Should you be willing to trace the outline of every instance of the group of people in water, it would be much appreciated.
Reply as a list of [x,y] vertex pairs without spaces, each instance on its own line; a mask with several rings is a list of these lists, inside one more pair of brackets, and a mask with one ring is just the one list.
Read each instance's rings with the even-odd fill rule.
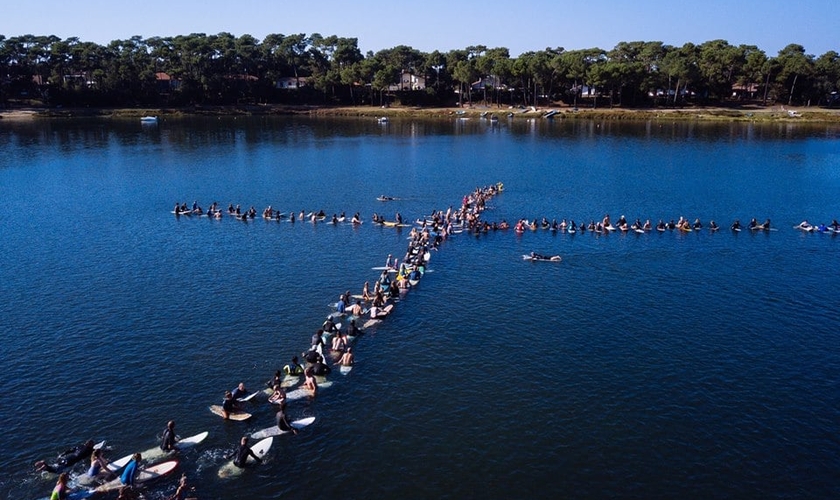
[[[638,233],[675,231],[688,232],[707,229],[713,232],[722,229],[714,220],[710,220],[708,224],[704,224],[698,217],[692,222],[682,216],[677,220],[671,219],[667,222],[661,219],[654,225],[648,218],[644,223],[638,218],[631,223],[622,215],[617,221],[613,222],[608,213],[601,220],[578,224],[573,220],[562,219],[559,223],[555,218],[550,222],[545,218],[529,220],[524,218],[517,221],[513,227],[514,231],[521,234],[527,231],[535,231],[539,229],[572,234],[590,232],[594,234],[605,234],[613,232],[634,232]],[[753,217],[748,224],[744,225],[736,218],[729,227],[732,231],[737,232],[742,230],[759,231],[771,231],[777,228],[771,226],[769,217],[760,223]],[[805,221],[794,227],[805,231],[826,232],[840,232],[840,224],[835,219],[830,225],[812,225]],[[494,230],[502,230],[509,229],[510,225],[505,219],[500,222],[483,222],[469,227],[470,231],[478,233]]]
[[[71,486],[69,470],[78,463],[89,460],[89,465],[85,472],[75,477],[76,484],[85,487],[92,487],[119,478],[118,496],[116,500],[138,500],[142,498],[136,488],[136,481],[142,461],[142,453],[134,453],[119,473],[111,472],[108,468],[109,462],[104,458],[102,447],[104,443],[94,444],[91,439],[84,443],[61,453],[53,464],[40,459],[34,464],[37,472],[57,473],[58,477],[49,500],[65,500],[69,498]],[[160,449],[165,452],[172,452],[177,450],[176,444],[178,439],[175,433],[175,421],[168,421],[161,437]],[[187,483],[186,474],[183,474],[175,493],[169,496],[166,500],[198,500],[194,495],[194,488]]]
[[[246,222],[257,218],[257,210],[253,205],[243,211],[240,205],[229,204],[227,209],[220,208],[217,202],[213,202],[206,211],[196,201],[190,206],[185,203],[176,202],[172,212],[176,217],[185,216],[204,216],[218,220],[229,217]],[[293,212],[285,213],[275,209],[270,204],[262,212],[262,219],[280,222],[287,221],[292,223],[306,221],[314,223],[325,222],[335,224],[347,222],[358,226],[363,223],[361,216],[357,211],[348,221],[346,214],[342,211],[339,215],[334,213],[330,218],[323,210],[316,212],[307,212],[302,209],[299,213]]]
[[[382,272],[371,288],[369,281],[364,283],[361,294],[352,295],[349,291],[340,295],[336,306],[336,312],[330,315],[312,336],[309,349],[302,354],[303,365],[297,355],[281,370],[276,371],[270,383],[272,391],[269,401],[279,406],[274,421],[280,430],[297,433],[286,414],[286,390],[282,382],[290,377],[303,377],[302,386],[314,396],[318,389],[318,378],[332,373],[325,350],[336,366],[354,366],[355,354],[352,344],[365,330],[388,316],[393,307],[393,302],[418,282],[425,271],[431,251],[436,249],[454,232],[480,224],[480,216],[488,199],[502,191],[503,185],[497,184],[477,189],[464,197],[461,208],[436,211],[418,221],[409,233],[409,242],[402,260],[389,254]],[[89,460],[90,464],[86,472],[79,476],[79,485],[93,485],[120,477],[120,500],[138,499],[135,481],[142,459],[141,453],[136,453],[118,476],[109,471],[101,450],[90,440],[61,454],[53,464],[41,461],[35,463],[37,471],[59,473],[58,478],[50,500],[63,500],[68,497],[70,488],[68,470],[83,460]],[[249,395],[244,383],[240,383],[235,389],[225,392],[222,408],[224,418],[243,409],[242,399]],[[185,204],[176,204],[175,215],[206,215],[219,218],[222,212],[214,202],[206,212],[195,202],[190,208]],[[162,451],[169,452],[176,450],[178,441],[174,421],[169,421],[162,433],[160,445]],[[234,464],[244,468],[249,456],[261,461],[251,450],[247,436],[243,436],[234,455]],[[170,500],[182,500],[194,497],[194,488],[187,483],[186,476],[182,476],[177,489]],[[230,205],[226,215],[247,219],[256,217],[256,210],[252,207],[243,212],[240,207]],[[323,220],[327,217],[323,212],[298,215],[298,219]],[[285,217],[268,206],[263,212],[264,219],[276,219]],[[341,316],[350,320],[346,328],[340,329],[336,321]],[[344,222],[344,213],[333,216],[333,222]],[[398,212],[395,217],[396,224],[403,224],[402,216]],[[361,224],[359,213],[350,222]],[[364,319],[365,323],[360,327],[356,322]],[[385,219],[377,216],[377,223]],[[296,215],[290,214],[290,222]]]

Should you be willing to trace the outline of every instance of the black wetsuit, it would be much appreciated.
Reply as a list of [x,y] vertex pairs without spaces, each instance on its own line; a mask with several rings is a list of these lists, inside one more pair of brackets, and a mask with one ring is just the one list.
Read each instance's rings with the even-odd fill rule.
[[312,372],[314,375],[323,376],[327,375],[332,371],[327,365],[322,362],[315,362],[312,367]]
[[317,332],[312,336],[311,341],[311,346],[315,347],[315,346],[319,345],[323,345],[323,340],[320,332]]
[[82,460],[90,457],[94,449],[92,445],[88,446],[84,444],[75,447],[60,454],[58,458],[57,465],[61,467],[68,467],[73,465]]
[[320,356],[316,351],[312,350],[307,352],[304,356],[304,360],[308,363],[315,363],[320,360]]
[[162,439],[160,447],[162,451],[170,451],[175,449],[176,437],[174,431],[167,426],[163,432]]
[[234,461],[234,465],[241,468],[245,467],[247,460],[249,456],[253,457],[256,461],[261,463],[262,461],[251,449],[247,444],[242,444],[239,448],[237,452],[236,457]]
[[290,424],[287,420],[284,412],[285,411],[281,410],[276,413],[276,424],[279,429],[283,431],[292,431],[293,429]]

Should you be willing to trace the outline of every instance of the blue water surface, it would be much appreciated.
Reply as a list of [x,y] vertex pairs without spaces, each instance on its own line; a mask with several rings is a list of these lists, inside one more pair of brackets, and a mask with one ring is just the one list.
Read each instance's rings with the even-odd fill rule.
[[[108,439],[111,459],[152,447],[170,418],[184,437],[208,429],[210,438],[180,457],[180,466],[203,498],[834,498],[840,496],[840,414],[837,275],[840,237],[793,230],[803,218],[819,224],[840,217],[840,144],[836,127],[821,125],[514,120],[496,125],[480,119],[427,121],[281,117],[164,119],[152,127],[126,120],[0,122],[0,281],[5,431],[0,438],[0,498],[43,498],[55,480],[31,472],[32,463],[88,439]],[[273,425],[273,409],[263,400],[248,408],[255,415],[248,423],[225,423],[206,409],[240,381],[258,389],[293,355],[302,352],[342,291],[360,292],[389,254],[403,255],[408,232],[371,224],[372,213],[411,219],[454,206],[473,188],[501,181],[506,188],[483,215],[489,221],[542,218],[587,221],[603,218],[716,220],[724,230],[608,235],[502,231],[452,237],[431,257],[430,271],[387,320],[356,342],[356,368],[312,399],[289,403],[290,417],[316,416],[316,422],[298,435],[276,438],[266,464],[231,480],[218,479],[217,472],[242,435]],[[361,226],[175,217],[170,212],[176,201],[295,211],[360,212],[367,222]],[[771,218],[777,231],[731,233],[730,222]],[[175,491],[177,476],[147,485],[146,498],[161,499]],[[532,251],[564,256],[561,263],[529,263],[520,257]],[[379,203],[380,194],[400,198]]]

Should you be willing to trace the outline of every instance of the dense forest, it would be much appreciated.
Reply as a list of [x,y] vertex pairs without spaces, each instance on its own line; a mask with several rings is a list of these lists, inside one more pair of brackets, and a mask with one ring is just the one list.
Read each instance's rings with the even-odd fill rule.
[[659,42],[623,42],[610,49],[565,50],[558,47],[511,56],[508,49],[472,46],[457,50],[426,53],[404,45],[362,55],[356,39],[316,34],[268,35],[262,41],[251,36],[220,33],[145,38],[137,36],[103,45],[71,38],[26,35],[7,38],[0,34],[0,107],[20,103],[41,103],[48,106],[145,107],[246,104],[380,105],[393,104],[438,106],[480,102],[500,106],[547,105],[560,102],[587,107],[676,107],[690,105],[733,105],[753,103],[824,106],[839,106],[840,55],[832,50],[816,58],[799,45],[792,43],[771,57],[754,45],[731,45],[723,39],[675,47]]

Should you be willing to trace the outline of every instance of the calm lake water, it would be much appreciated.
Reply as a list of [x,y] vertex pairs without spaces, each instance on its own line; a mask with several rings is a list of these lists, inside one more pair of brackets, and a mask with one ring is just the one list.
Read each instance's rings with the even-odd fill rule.
[[[840,236],[802,233],[791,228],[803,219],[826,223],[840,216],[840,130],[831,126],[501,120],[394,121],[384,126],[371,119],[211,118],[162,121],[152,127],[131,121],[68,121],[0,122],[0,293],[5,427],[0,440],[0,498],[25,499],[47,496],[55,481],[31,472],[32,463],[90,438],[109,441],[111,459],[154,446],[168,419],[175,419],[180,436],[210,431],[207,441],[182,455],[180,464],[203,498],[840,498],[840,324],[837,288]],[[374,280],[388,253],[403,254],[408,232],[383,227],[202,219],[171,216],[174,202],[236,204],[331,213],[416,217],[454,205],[473,188],[500,181],[507,187],[484,215],[486,220],[618,218],[714,220],[726,228],[734,219],[771,218],[778,231],[757,233],[554,234],[548,231],[453,236],[431,259],[430,271],[384,323],[357,340],[357,367],[311,400],[290,402],[290,417],[316,416],[316,423],[298,435],[277,437],[266,464],[225,481],[216,474],[241,435],[273,425],[273,410],[264,399],[248,408],[255,415],[248,423],[224,423],[206,408],[241,381],[256,389],[303,349],[342,292]],[[148,486],[146,498],[161,499],[175,490],[177,474]],[[528,263],[520,256],[531,251],[563,255],[562,263]],[[387,204],[375,200],[383,193],[401,199]]]

